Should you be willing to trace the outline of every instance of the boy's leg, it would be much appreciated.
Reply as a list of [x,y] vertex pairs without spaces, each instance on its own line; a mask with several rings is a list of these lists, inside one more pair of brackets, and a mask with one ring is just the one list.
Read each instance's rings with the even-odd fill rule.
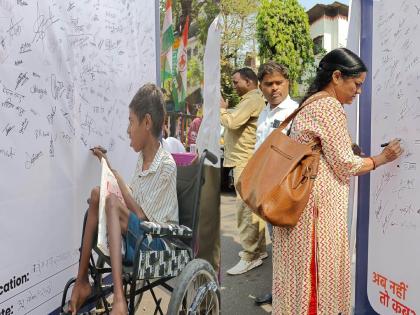
[[99,197],[99,186],[92,189],[85,228],[83,238],[78,273],[75,285],[72,291],[69,308],[69,312],[75,313],[91,293],[92,290],[89,282],[88,273],[89,262],[93,244],[94,237],[97,229],[98,219]]
[[122,265],[121,242],[121,235],[126,233],[128,224],[128,220],[130,211],[127,209],[115,195],[112,194],[106,198],[106,202],[107,228],[112,271],[112,275],[114,287],[113,308],[111,313],[112,315],[119,314],[127,314],[127,307],[123,289],[122,276]]

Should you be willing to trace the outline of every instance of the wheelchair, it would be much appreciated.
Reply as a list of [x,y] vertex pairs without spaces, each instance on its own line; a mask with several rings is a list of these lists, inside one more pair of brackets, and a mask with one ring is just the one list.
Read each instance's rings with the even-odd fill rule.
[[[192,315],[205,314],[220,315],[220,293],[218,279],[212,266],[206,260],[195,258],[198,250],[198,229],[201,188],[204,183],[204,162],[206,158],[213,163],[217,163],[217,157],[210,152],[205,150],[197,162],[187,166],[177,166],[177,194],[179,206],[179,225],[170,224],[162,225],[151,222],[142,222],[142,228],[145,234],[136,240],[136,247],[134,261],[131,265],[123,262],[123,282],[128,308],[128,314],[134,315],[139,307],[144,292],[149,291],[155,304],[154,314],[163,314],[161,303],[162,299],[157,297],[154,290],[158,285],[171,293],[167,314],[172,315],[179,314]],[[93,292],[81,307],[78,314],[108,314],[113,306],[108,302],[108,297],[113,293],[110,258],[106,256],[94,245],[90,258],[89,271]],[[162,238],[167,245],[165,250],[139,250],[144,238]],[[60,310],[60,314],[66,314],[65,307],[69,290],[74,285],[76,278],[71,278],[64,287]],[[85,216],[83,227],[83,235],[87,216]]]

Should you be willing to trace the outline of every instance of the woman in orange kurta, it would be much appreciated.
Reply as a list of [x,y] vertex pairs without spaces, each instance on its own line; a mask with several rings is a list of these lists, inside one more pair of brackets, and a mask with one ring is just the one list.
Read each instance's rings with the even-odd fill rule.
[[282,315],[345,315],[350,314],[350,306],[351,284],[347,221],[349,182],[351,176],[364,174],[384,164],[394,160],[401,155],[402,151],[398,141],[394,140],[377,156],[362,158],[352,152],[352,143],[347,127],[346,117],[343,104],[351,104],[355,96],[361,92],[361,86],[365,79],[367,69],[358,56],[343,47],[330,52],[321,60],[315,79],[303,101],[310,102],[294,119],[290,136],[301,143],[308,143],[319,139],[322,148],[318,174],[308,203],[297,225],[292,228],[273,227],[273,314]]

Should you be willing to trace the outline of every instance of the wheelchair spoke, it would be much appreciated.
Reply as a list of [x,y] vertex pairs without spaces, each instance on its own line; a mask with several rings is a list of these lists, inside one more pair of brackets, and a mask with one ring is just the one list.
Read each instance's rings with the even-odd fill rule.
[[181,274],[177,288],[179,290],[171,298],[171,302],[169,307],[171,314],[196,315],[219,315],[219,291],[215,274],[208,262],[199,259],[195,259],[187,265],[186,271]]

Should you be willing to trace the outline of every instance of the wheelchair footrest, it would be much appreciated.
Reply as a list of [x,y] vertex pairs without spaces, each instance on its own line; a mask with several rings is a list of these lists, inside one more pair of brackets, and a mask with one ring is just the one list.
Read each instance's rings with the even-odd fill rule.
[[191,260],[190,255],[188,250],[182,249],[170,249],[172,250],[150,251],[141,251],[140,254],[138,279],[149,279],[167,277],[174,277],[180,274],[190,260]]

